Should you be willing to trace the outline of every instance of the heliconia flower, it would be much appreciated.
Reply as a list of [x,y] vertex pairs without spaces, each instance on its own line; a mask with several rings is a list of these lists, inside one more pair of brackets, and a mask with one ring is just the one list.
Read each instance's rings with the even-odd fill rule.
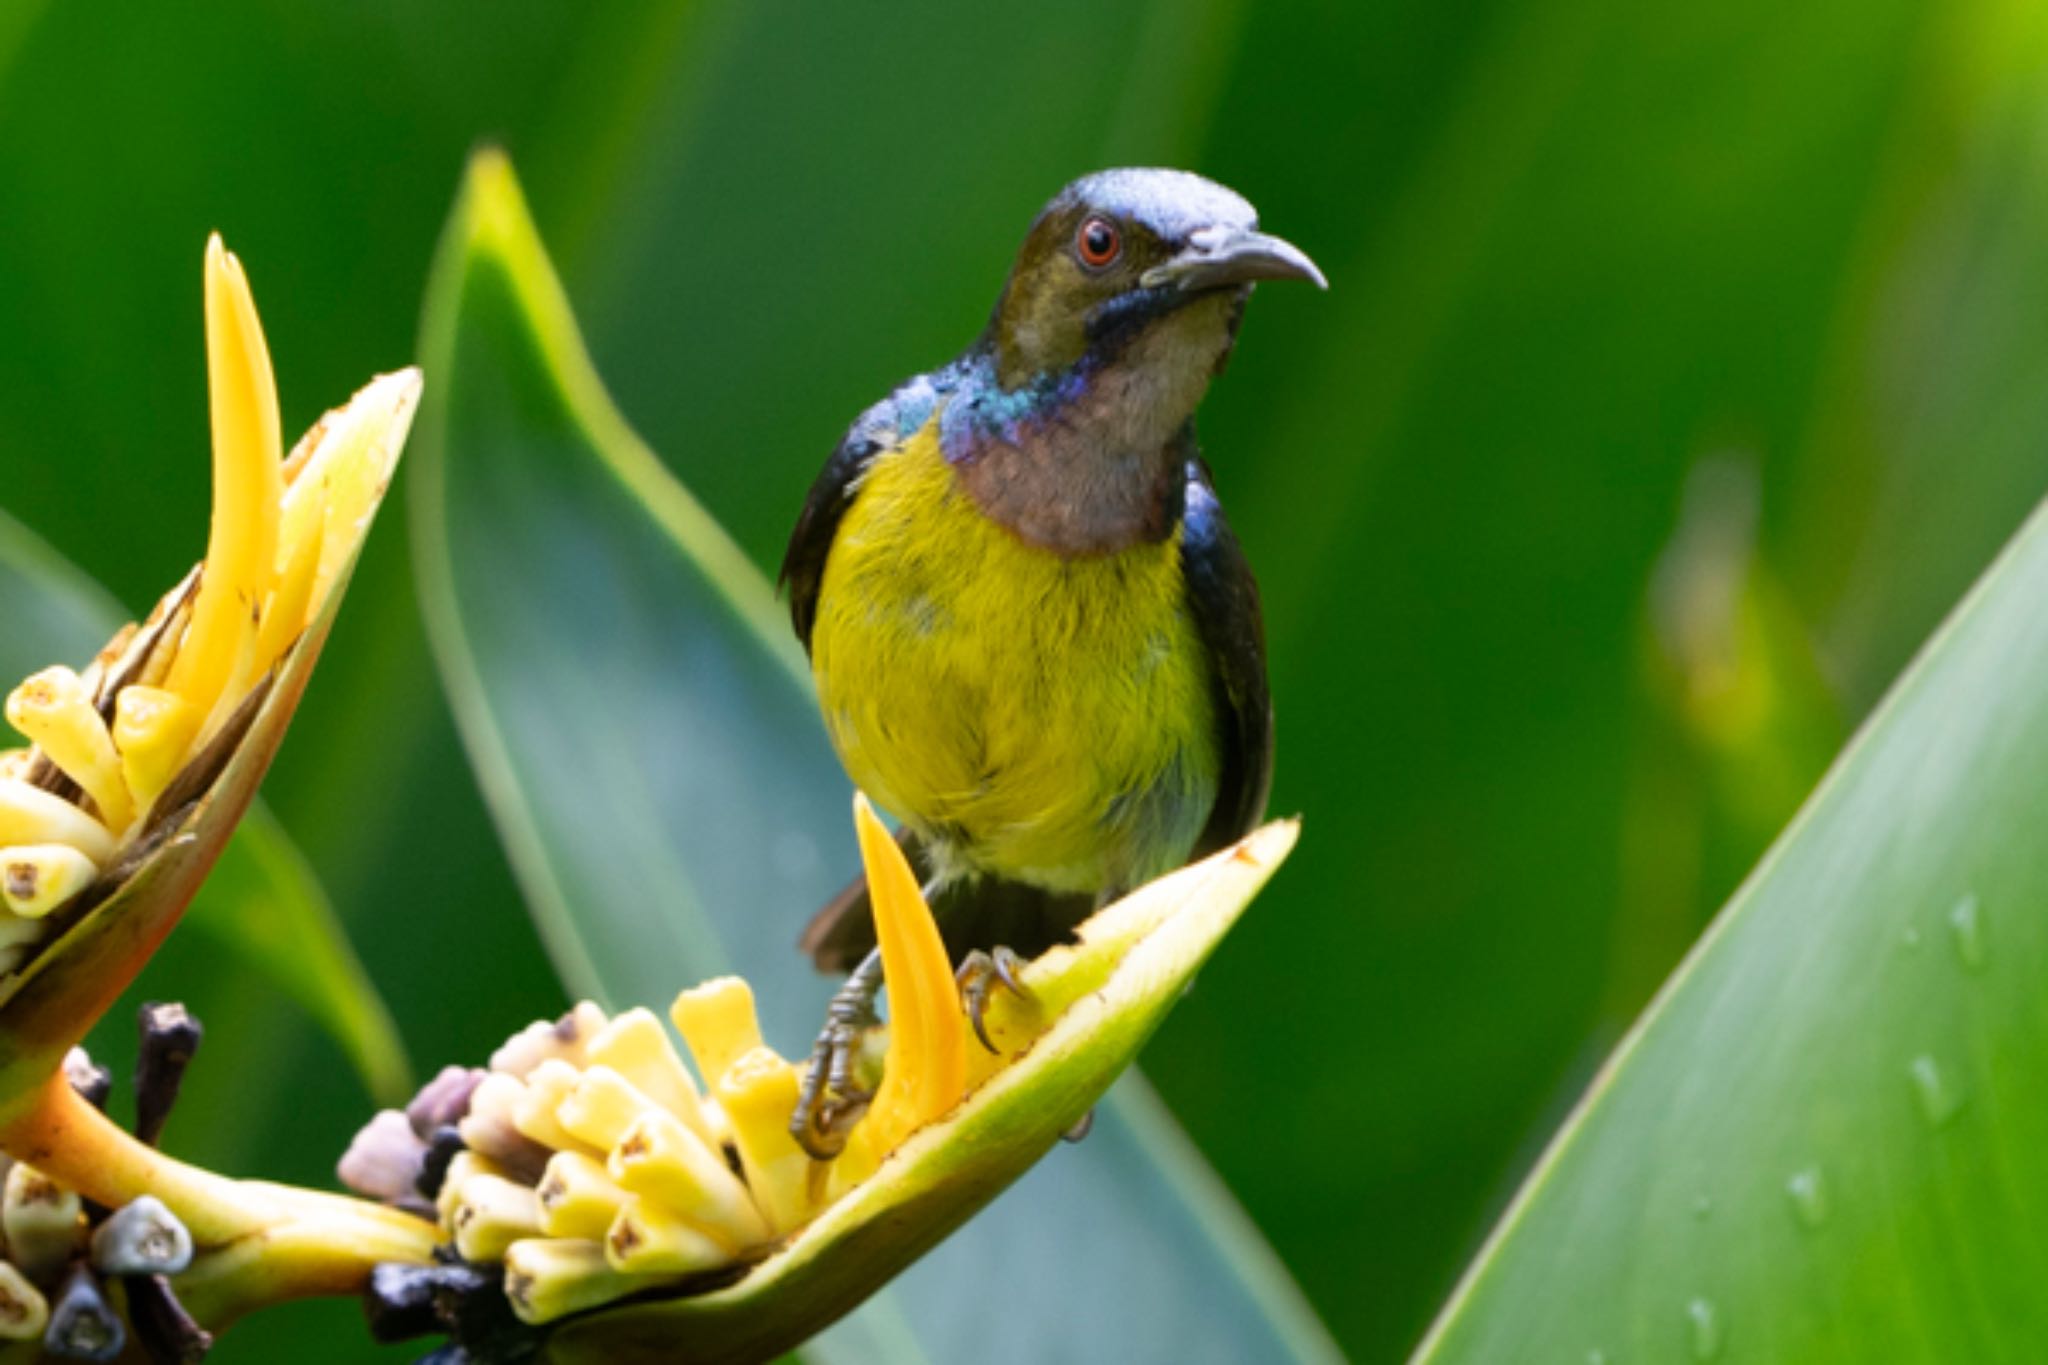
[[212,439],[213,505],[206,559],[164,597],[143,624],[127,626],[84,668],[51,665],[7,693],[4,717],[30,744],[0,754],[0,1045],[0,1121],[39,1084],[124,986],[177,919],[245,807],[278,744],[320,648],[346,576],[392,474],[420,392],[420,375],[411,369],[377,378],[284,453],[269,354],[244,271],[215,235],[206,246],[204,296]]
[[[994,1051],[975,1040],[939,930],[900,849],[863,797],[856,800],[856,825],[884,961],[890,1013],[878,1087],[838,1156],[814,1161],[789,1134],[803,1069],[764,1044],[747,983],[729,976],[682,992],[669,1013],[696,1069],[687,1068],[658,1019],[644,1007],[610,1018],[591,1003],[520,1032],[494,1055],[457,1125],[463,1144],[432,1189],[445,1238],[465,1262],[502,1264],[501,1290],[520,1319],[545,1332],[548,1361],[767,1359],[799,1343],[859,1303],[995,1196],[1080,1122],[1130,1060],[1297,838],[1294,822],[1272,823],[1226,851],[1145,886],[1080,925],[1074,945],[1057,947],[1022,969],[1019,991],[994,994],[983,1019]],[[408,1308],[430,1279],[449,1297],[447,1265],[381,1273],[370,1289],[372,1319],[425,1331],[435,1320]],[[364,1132],[396,1128],[391,1110]]]
[[[83,668],[44,668],[6,694],[5,718],[31,743],[0,754],[0,1145],[14,1160],[0,1195],[0,1341],[41,1334],[53,1354],[106,1359],[121,1351],[121,1302],[156,1359],[196,1342],[255,1305],[308,1293],[350,1292],[377,1262],[427,1256],[434,1242],[426,1220],[383,1205],[219,1176],[173,1160],[152,1146],[200,1031],[179,1006],[145,1007],[134,1134],[124,1132],[101,1111],[107,1076],[72,1051],[175,925],[251,800],[306,686],[364,536],[390,482],[421,388],[415,369],[377,377],[284,453],[268,351],[243,269],[215,236],[205,250],[204,287],[214,498],[206,555],[139,625],[126,626]],[[122,1287],[111,1308],[99,1285],[103,1274]]]

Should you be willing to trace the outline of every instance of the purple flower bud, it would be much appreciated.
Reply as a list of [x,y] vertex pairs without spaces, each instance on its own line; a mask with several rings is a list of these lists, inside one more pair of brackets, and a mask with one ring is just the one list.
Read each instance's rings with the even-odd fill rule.
[[343,1184],[365,1196],[394,1204],[412,1198],[427,1148],[401,1111],[384,1109],[375,1115],[355,1136],[336,1169]]
[[486,1073],[482,1069],[449,1065],[421,1088],[406,1109],[405,1114],[415,1133],[423,1139],[428,1139],[437,1128],[456,1124],[467,1114],[471,1095]]

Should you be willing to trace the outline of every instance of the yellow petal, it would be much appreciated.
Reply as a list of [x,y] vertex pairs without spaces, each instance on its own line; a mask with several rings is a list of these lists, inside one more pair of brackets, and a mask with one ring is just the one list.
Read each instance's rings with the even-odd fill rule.
[[117,694],[113,739],[121,759],[124,780],[139,808],[146,813],[182,768],[185,757],[197,737],[205,713],[173,691],[137,683],[125,687]]
[[604,1147],[585,1145],[563,1125],[557,1115],[565,1100],[577,1087],[581,1075],[574,1065],[559,1058],[550,1058],[533,1069],[524,1082],[524,1094],[513,1112],[513,1122],[518,1131],[529,1139],[554,1150],[581,1150],[592,1156],[602,1155]]
[[801,1226],[815,1211],[808,1189],[813,1162],[789,1133],[790,1116],[797,1104],[799,1089],[798,1068],[764,1046],[741,1056],[719,1080],[715,1094],[730,1125],[748,1187],[778,1236]]
[[589,1067],[605,1066],[620,1074],[642,1093],[671,1111],[708,1142],[716,1142],[713,1130],[702,1111],[701,1097],[656,1015],[642,1006],[623,1012],[592,1039],[586,1053]]
[[592,1066],[581,1073],[571,1089],[556,1102],[555,1116],[568,1135],[605,1152],[619,1145],[627,1131],[642,1114],[661,1107],[609,1066]]
[[40,918],[65,903],[95,880],[99,869],[87,856],[66,844],[45,844],[25,847],[0,848],[0,901],[16,916],[31,919]]
[[487,1261],[501,1259],[514,1242],[540,1234],[540,1208],[534,1188],[487,1173],[469,1177],[459,1189],[450,1221],[457,1250],[469,1261]]
[[965,1035],[959,993],[948,953],[904,853],[863,795],[855,795],[855,819],[889,994],[889,1036],[883,1079],[861,1127],[873,1126],[869,1140],[884,1154],[905,1135],[949,1110],[962,1095],[966,1078]]
[[644,1198],[633,1198],[622,1208],[603,1241],[607,1260],[615,1270],[628,1273],[685,1274],[718,1268],[732,1261],[731,1253],[717,1241],[678,1215]]
[[444,1227],[451,1221],[462,1191],[472,1177],[486,1174],[510,1178],[510,1173],[506,1168],[474,1151],[463,1150],[456,1153],[450,1162],[436,1201],[438,1217]]
[[116,843],[107,829],[83,810],[42,789],[15,778],[0,778],[0,847],[54,843],[71,845],[103,867],[111,859]]
[[205,273],[206,328],[213,449],[214,501],[206,562],[187,635],[170,672],[169,685],[210,717],[221,703],[232,706],[239,698],[222,697],[239,658],[244,631],[250,627],[274,580],[279,510],[282,496],[281,445],[277,397],[266,344],[243,270],[216,233],[208,242]]
[[652,1108],[635,1120],[610,1156],[608,1167],[611,1177],[626,1190],[652,1199],[705,1230],[735,1251],[770,1240],[769,1228],[744,1186],[727,1165],[722,1154],[711,1149],[665,1109]]
[[543,1234],[552,1238],[586,1238],[597,1242],[604,1238],[630,1197],[611,1178],[603,1162],[577,1152],[559,1152],[550,1159],[537,1190]]
[[708,1090],[740,1056],[763,1044],[750,986],[737,976],[713,979],[679,994],[671,1007],[671,1017],[689,1049]]
[[607,1263],[605,1249],[596,1242],[579,1239],[532,1238],[515,1243],[505,1254],[505,1291],[515,1313],[525,1322],[537,1325],[620,1298],[662,1282],[665,1277],[627,1274],[615,1270]]
[[25,680],[8,697],[5,710],[9,723],[42,748],[51,761],[91,797],[108,829],[118,832],[126,829],[136,813],[114,743],[84,684],[73,670],[59,666],[46,669]]

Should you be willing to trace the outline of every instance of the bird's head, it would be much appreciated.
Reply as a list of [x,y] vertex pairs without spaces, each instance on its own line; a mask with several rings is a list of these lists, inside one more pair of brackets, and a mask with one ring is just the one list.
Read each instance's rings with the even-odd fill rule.
[[1327,288],[1323,275],[1306,254],[1285,240],[1259,231],[1256,210],[1239,194],[1193,173],[1163,169],[1116,169],[1085,176],[1062,189],[1038,215],[1023,244],[991,321],[990,335],[1000,383],[1008,390],[1069,369],[1089,355],[1111,360],[1143,341],[1149,364],[1186,369],[1203,384],[1228,355],[1245,299],[1259,279],[1302,279]]

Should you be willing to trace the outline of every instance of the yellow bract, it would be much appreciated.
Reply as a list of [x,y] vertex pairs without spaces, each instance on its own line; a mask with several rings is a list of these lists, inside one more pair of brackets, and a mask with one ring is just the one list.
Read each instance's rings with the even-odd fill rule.
[[0,857],[0,899],[14,915],[27,919],[40,919],[90,883],[98,869],[84,853],[61,843],[12,848]]
[[738,977],[718,978],[681,993],[671,1007],[671,1019],[689,1047],[700,1075],[715,1082],[739,1057],[763,1045],[750,986]]
[[[143,626],[125,628],[83,673],[59,666],[36,673],[7,696],[5,716],[36,748],[0,766],[0,862],[18,873],[0,899],[12,917],[46,917],[98,879],[124,846],[149,827],[160,799],[213,743],[320,612],[352,557],[387,484],[419,393],[420,375],[412,369],[379,378],[315,426],[288,458],[282,458],[278,403],[267,346],[243,268],[215,234],[208,242],[204,268],[206,336],[213,453],[213,504],[206,558],[200,569],[168,594]],[[39,935],[0,921],[0,970],[16,965]]]
[[129,826],[135,807],[124,777],[115,744],[78,675],[69,668],[56,665],[26,679],[8,698],[5,711],[9,723],[43,750],[96,803],[102,822],[117,832]]
[[181,768],[205,718],[204,713],[184,697],[171,691],[138,683],[124,689],[117,695],[113,739],[121,758],[124,779],[138,805],[151,806]]
[[965,1091],[967,1079],[967,1038],[956,980],[947,950],[903,851],[862,794],[855,800],[855,821],[889,993],[890,1023],[883,1078],[867,1113],[849,1135],[845,1148],[833,1163],[829,1184],[835,1195],[867,1178],[906,1135],[948,1111]]
[[244,271],[216,234],[208,241],[205,272],[205,305],[215,493],[206,564],[185,641],[170,669],[170,688],[211,717],[232,676],[253,661],[258,613],[274,579],[279,511],[283,494],[278,403],[267,347]]

